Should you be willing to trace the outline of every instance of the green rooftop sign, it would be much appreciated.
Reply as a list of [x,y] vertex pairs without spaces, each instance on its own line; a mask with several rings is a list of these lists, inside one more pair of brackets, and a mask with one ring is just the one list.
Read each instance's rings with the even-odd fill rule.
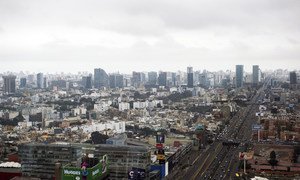
[[70,167],[63,167],[62,170],[62,179],[65,180],[98,180],[102,178],[102,176],[108,172],[108,159],[106,155],[105,154],[98,164],[93,167],[89,168]]

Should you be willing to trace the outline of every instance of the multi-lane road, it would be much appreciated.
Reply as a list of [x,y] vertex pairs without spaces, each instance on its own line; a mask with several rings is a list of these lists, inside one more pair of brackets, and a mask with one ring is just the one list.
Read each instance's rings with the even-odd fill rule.
[[[245,151],[247,142],[251,139],[252,129],[252,124],[256,123],[255,113],[258,109],[258,105],[256,102],[264,95],[263,90],[267,87],[265,85],[258,90],[256,95],[252,99],[247,107],[242,110],[235,116],[231,120],[229,124],[218,136],[217,140],[211,144],[208,148],[197,157],[193,161],[192,166],[177,176],[177,179],[196,179],[194,180],[203,179],[230,179],[235,176],[236,172],[238,172],[239,160],[238,156],[238,152]],[[240,146],[223,146],[222,142],[227,142],[225,141],[231,140],[236,142],[240,142]]]

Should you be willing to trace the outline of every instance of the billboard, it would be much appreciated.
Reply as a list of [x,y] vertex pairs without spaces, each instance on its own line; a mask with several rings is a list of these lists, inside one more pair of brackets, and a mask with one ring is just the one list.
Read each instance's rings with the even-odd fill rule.
[[159,149],[163,149],[163,144],[156,144],[156,148]]
[[159,144],[166,142],[165,141],[165,136],[163,134],[160,134],[156,135],[156,143]]
[[128,178],[129,180],[132,179],[137,180],[141,180],[146,178],[146,173],[145,169],[137,168],[133,167],[128,173]]
[[250,151],[252,152],[239,152],[239,159],[242,160],[244,159],[247,160],[253,159],[254,153],[254,151]]
[[263,128],[263,126],[262,125],[254,124],[253,123],[252,128],[253,132],[255,130],[262,130]]
[[68,167],[66,166],[62,168],[62,173],[61,171],[62,179],[65,180],[84,180],[88,179],[89,180],[94,180],[99,179],[105,174],[108,172],[108,158],[105,154],[98,164],[90,168],[88,168],[82,167],[84,168],[76,167]]

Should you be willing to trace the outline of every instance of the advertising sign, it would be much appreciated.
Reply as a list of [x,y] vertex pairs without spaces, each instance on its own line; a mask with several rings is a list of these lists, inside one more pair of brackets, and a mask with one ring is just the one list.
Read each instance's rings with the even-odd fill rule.
[[156,148],[158,149],[162,149],[163,148],[163,144],[156,144]]
[[128,179],[130,180],[134,180],[132,179],[137,180],[141,180],[146,178],[146,176],[145,169],[138,168],[134,168],[134,166],[128,173]]
[[103,157],[98,164],[93,167],[89,168],[71,167],[63,167],[62,170],[62,179],[65,180],[86,180],[84,179],[93,180],[100,179],[102,175],[106,173],[108,170],[108,160],[107,155],[104,155]]
[[157,157],[158,160],[165,160],[165,155],[161,154],[158,154]]
[[160,135],[156,135],[156,143],[159,144],[166,142],[165,141],[165,136],[162,134],[158,134]]
[[253,123],[252,128],[253,132],[255,130],[262,130],[263,128],[263,126],[262,125],[254,124]]

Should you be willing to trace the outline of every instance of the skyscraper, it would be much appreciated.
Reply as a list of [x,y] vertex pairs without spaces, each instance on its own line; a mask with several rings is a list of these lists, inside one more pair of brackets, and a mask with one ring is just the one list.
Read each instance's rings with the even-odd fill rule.
[[140,86],[140,85],[142,81],[142,76],[140,72],[137,72],[133,71],[132,76],[132,80],[131,80],[132,82],[132,86],[136,87]]
[[43,88],[48,88],[48,81],[47,77],[44,77],[43,80]]
[[109,84],[110,88],[123,88],[124,84],[123,86],[123,75],[117,74],[110,74],[109,77]]
[[103,69],[99,68],[98,69],[94,69],[94,84],[95,88],[97,88],[108,87],[108,76],[107,74]]
[[85,89],[91,89],[92,87],[92,75],[88,75],[90,76],[83,76],[82,79],[82,84]]
[[243,81],[244,69],[243,71],[244,66],[242,65],[236,65],[236,87],[239,88],[243,86]]
[[290,73],[290,84],[297,84],[297,75],[295,71],[291,72]]
[[167,86],[167,73],[165,72],[160,72],[159,74],[158,81],[158,85],[161,86]]
[[121,88],[125,87],[124,86],[124,79],[123,75],[119,74],[116,74],[116,87]]
[[110,74],[109,77],[109,87],[112,88],[116,88],[116,78],[115,74]]
[[16,84],[15,82],[16,76],[10,75],[8,76],[3,76],[4,84],[3,91],[6,93],[11,94],[15,93],[16,89]]
[[172,86],[176,86],[177,84],[176,77],[176,73],[172,72],[171,76],[172,82]]
[[193,79],[193,68],[191,67],[187,67],[187,87],[192,88],[194,86]]
[[20,78],[20,88],[22,88],[26,87],[27,81],[27,79],[25,78]]
[[41,89],[44,88],[44,82],[43,73],[38,73],[37,76],[37,88]]
[[252,78],[252,82],[254,86],[257,86],[259,82],[259,72],[260,74],[259,70],[259,66],[257,65],[253,65]]
[[157,72],[151,71],[153,72],[148,72],[148,83],[151,85],[156,85],[157,83]]

